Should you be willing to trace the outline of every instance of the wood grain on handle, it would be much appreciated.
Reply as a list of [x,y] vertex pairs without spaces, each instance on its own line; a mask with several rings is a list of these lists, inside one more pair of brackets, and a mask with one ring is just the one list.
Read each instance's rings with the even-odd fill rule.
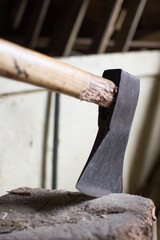
[[72,96],[86,101],[95,103],[99,105],[107,107],[113,102],[114,98],[114,94],[117,90],[117,88],[113,82],[111,81],[86,72],[74,67],[47,56],[25,48],[9,42],[5,40],[0,39],[0,75],[14,79],[20,81],[38,86],[54,91]]

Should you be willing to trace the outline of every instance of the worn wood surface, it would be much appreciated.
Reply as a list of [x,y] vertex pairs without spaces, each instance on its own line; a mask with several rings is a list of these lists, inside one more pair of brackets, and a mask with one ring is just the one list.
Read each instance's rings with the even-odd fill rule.
[[0,198],[0,240],[22,239],[21,240],[27,239],[34,240],[43,239],[47,240],[52,239],[95,239],[139,239],[156,239],[155,232],[155,227],[156,219],[154,213],[155,208],[153,203],[151,200],[137,196],[125,194],[110,194],[101,198],[93,198],[77,192],[54,191],[38,189],[20,188],[21,189],[14,190]]

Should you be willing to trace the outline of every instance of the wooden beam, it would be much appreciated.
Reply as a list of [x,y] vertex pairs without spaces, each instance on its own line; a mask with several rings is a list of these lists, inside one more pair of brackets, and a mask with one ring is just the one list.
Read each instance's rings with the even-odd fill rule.
[[90,0],[79,0],[75,1],[72,1],[74,2],[67,7],[69,8],[65,8],[57,20],[58,23],[56,28],[53,33],[53,34],[49,48],[49,54],[53,53],[54,55],[61,56],[61,55],[65,56],[69,55],[72,49],[77,35],[80,28],[87,9]]
[[40,32],[43,24],[44,20],[45,17],[51,0],[39,0],[41,1],[36,1],[36,8],[34,8],[34,4],[30,16],[29,24],[26,39],[26,46],[32,49],[35,49]]
[[94,42],[94,47],[96,47],[95,52],[99,53],[103,53],[105,52],[107,47],[109,43],[109,41],[113,33],[115,25],[115,23],[118,17],[119,13],[121,9],[121,6],[123,2],[123,0],[118,0],[114,1],[114,5],[112,0],[111,1],[107,2],[106,6],[107,8],[105,14],[105,16],[106,20],[104,20],[104,24],[100,27],[101,35],[99,35],[98,40],[96,44]]
[[110,50],[116,52],[123,51],[128,51],[129,49],[133,38],[138,24],[143,11],[146,3],[146,0],[140,0],[131,1],[133,0],[129,0],[125,2],[126,6],[124,6],[127,11],[126,17],[120,30],[115,33],[115,39],[114,37],[115,42],[115,46]]

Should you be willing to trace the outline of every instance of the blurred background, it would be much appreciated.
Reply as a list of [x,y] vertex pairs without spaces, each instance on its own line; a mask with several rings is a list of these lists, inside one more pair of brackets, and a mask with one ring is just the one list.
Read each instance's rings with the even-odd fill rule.
[[[104,70],[112,68],[122,68],[140,79],[140,96],[125,157],[124,168],[124,192],[138,194],[153,199],[156,205],[156,212],[160,214],[160,119],[160,4],[159,0],[39,0],[0,0],[0,37],[54,57],[92,73],[102,76]],[[84,103],[69,97],[49,92],[43,89],[0,77],[0,195],[5,194],[6,191],[22,186],[65,189],[70,190],[75,190],[75,185],[91,150],[97,131],[97,124],[98,108],[95,104]]]

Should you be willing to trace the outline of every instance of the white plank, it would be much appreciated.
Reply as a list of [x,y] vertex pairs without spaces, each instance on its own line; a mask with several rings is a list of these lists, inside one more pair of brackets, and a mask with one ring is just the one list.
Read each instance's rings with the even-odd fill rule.
[[36,93],[6,97],[7,98],[0,98],[0,194],[5,193],[5,191],[9,190],[13,188],[21,186],[25,186],[40,187],[41,185],[42,152],[43,136],[45,117],[47,92]]
[[151,76],[155,75],[160,74],[160,51],[145,51],[141,52],[137,52],[117,53],[92,55],[84,56],[80,56],[76,57],[76,56],[66,58],[62,58],[61,61],[63,61],[77,67],[89,72],[102,76],[103,71],[108,69],[117,68],[121,68],[133,75],[141,77],[142,76]]
[[38,90],[42,90],[42,88],[36,87],[32,85],[17,81],[2,77],[0,77],[0,96],[1,94],[12,93],[17,92]]
[[71,98],[66,96],[61,96],[60,121],[59,149],[58,154],[59,152],[58,159],[58,188],[68,189],[74,189],[74,186],[79,176],[88,157],[92,147],[97,129],[97,118],[98,114],[97,111],[98,107],[96,105],[83,102]]
[[160,78],[148,77],[144,77],[146,78],[141,78],[140,83],[140,94],[136,111],[127,148],[124,165],[124,185],[125,191],[129,191],[134,192],[142,185],[150,170],[153,166],[156,160],[159,153],[160,131],[160,127],[159,123],[160,117],[160,94],[159,90],[160,82]]

